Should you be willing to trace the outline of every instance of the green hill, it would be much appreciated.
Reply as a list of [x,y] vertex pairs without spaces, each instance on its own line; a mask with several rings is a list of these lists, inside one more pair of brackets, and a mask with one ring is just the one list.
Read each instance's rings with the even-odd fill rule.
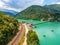
[[58,16],[60,16],[60,12],[56,10],[49,9],[41,6],[36,5],[32,5],[34,6],[31,6],[21,12],[17,14],[16,18],[28,19],[39,20],[51,21],[55,21],[56,20],[60,21],[60,17]]
[[7,45],[7,44],[14,36],[17,32],[18,30],[17,31],[18,25],[16,24],[18,24],[17,20],[9,15],[6,15],[4,12],[0,11],[0,45]]
[[46,8],[49,8],[60,11],[60,4],[53,4],[49,5],[45,5]]

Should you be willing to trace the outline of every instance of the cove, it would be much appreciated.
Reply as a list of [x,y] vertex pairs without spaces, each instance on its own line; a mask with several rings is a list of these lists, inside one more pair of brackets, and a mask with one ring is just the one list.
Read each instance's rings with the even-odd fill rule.
[[34,25],[35,26],[37,27],[32,29],[35,31],[36,31],[37,34],[39,39],[39,45],[60,45],[60,22],[46,22],[42,23],[44,22],[40,23],[42,21],[34,20],[27,20],[21,19],[17,19],[19,23],[20,22],[25,21],[26,23],[30,23]]

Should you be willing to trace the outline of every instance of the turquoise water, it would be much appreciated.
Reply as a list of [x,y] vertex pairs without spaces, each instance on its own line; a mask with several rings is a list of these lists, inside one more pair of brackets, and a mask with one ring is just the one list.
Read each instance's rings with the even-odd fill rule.
[[60,45],[60,22],[48,22],[37,24],[38,23],[42,21],[32,20],[28,20],[18,19],[19,22],[26,21],[24,22],[34,24],[36,25],[33,25],[37,27],[33,29],[36,31],[36,32],[39,38],[40,42],[39,41],[40,44],[38,45]]

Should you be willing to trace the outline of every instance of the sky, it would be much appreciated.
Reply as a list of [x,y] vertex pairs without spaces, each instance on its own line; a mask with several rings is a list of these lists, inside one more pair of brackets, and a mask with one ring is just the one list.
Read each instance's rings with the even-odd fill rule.
[[11,10],[13,10],[19,12],[32,5],[39,5],[43,6],[43,5],[56,4],[60,4],[60,0],[0,0],[0,8]]

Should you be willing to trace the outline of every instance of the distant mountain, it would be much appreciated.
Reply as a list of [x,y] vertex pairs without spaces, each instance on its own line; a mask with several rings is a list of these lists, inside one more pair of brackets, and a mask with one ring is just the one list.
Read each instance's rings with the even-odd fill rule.
[[46,8],[49,8],[60,11],[60,4],[53,4],[49,5],[45,5]]
[[53,9],[53,10],[49,8],[45,8],[44,6],[42,7],[43,6],[33,5],[29,7],[21,12],[17,14],[16,18],[28,19],[39,20],[52,21],[59,20],[60,22],[60,12],[56,10]]
[[18,12],[12,10],[8,10],[6,9],[0,8],[0,11],[4,11],[3,12],[12,16],[16,16],[16,15]]
[[8,11],[9,12],[5,11],[3,12],[12,16],[17,16],[15,15],[19,12],[12,11],[14,12],[10,11],[12,12]]

